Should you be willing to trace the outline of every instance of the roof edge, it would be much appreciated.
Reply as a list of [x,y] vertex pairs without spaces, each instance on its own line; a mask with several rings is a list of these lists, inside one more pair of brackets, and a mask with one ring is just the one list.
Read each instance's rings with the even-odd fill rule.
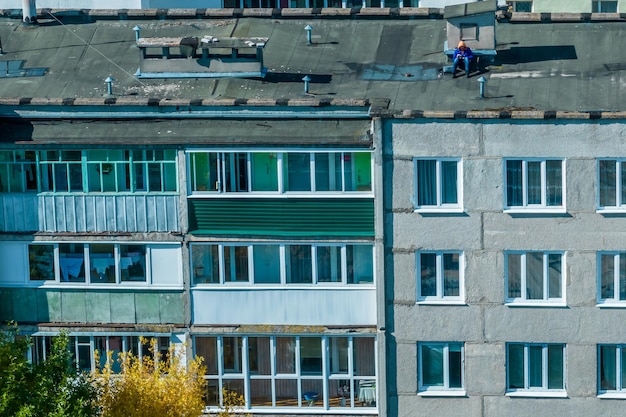
[[[423,8],[419,7],[387,8],[377,8],[368,7],[364,8],[264,8],[230,9],[199,8],[195,9],[61,9],[41,8],[37,10],[37,19],[47,19],[51,14],[58,18],[68,17],[73,19],[82,18],[89,20],[122,20],[187,19],[238,18],[249,17],[274,19],[279,18],[292,18],[296,19],[309,18],[383,18],[387,17],[397,19],[443,19],[444,13],[444,8]],[[532,13],[495,11],[499,21],[515,23],[537,23],[626,21],[626,13],[565,13],[561,12],[547,13]],[[0,9],[0,16],[17,19],[22,19],[22,9]]]

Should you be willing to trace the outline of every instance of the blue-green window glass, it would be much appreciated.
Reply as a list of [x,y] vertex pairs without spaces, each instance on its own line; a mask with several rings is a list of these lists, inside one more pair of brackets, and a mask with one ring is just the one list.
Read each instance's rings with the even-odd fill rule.
[[506,184],[507,202],[507,206],[521,206],[523,203],[522,172],[522,160],[506,160]]
[[564,389],[564,380],[563,345],[548,345],[548,389]]
[[286,253],[286,275],[287,273],[286,279],[287,283],[312,283],[312,264],[311,245],[287,245],[285,249]]
[[432,346],[428,345],[422,345],[422,381],[424,386],[443,386],[444,379],[443,346],[439,345]]
[[280,249],[279,245],[253,245],[253,252],[254,274],[254,283],[270,283],[277,284],[281,282],[280,269]]
[[438,390],[459,389],[463,388],[463,343],[419,343],[419,350],[420,389],[426,390],[433,389]]
[[306,153],[285,153],[283,156],[283,174],[285,191],[311,191],[311,173],[310,154]]

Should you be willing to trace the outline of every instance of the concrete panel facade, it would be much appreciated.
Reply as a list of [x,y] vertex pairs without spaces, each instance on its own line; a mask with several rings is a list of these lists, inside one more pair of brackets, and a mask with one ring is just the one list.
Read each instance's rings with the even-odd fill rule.
[[13,320],[23,323],[85,323],[94,324],[98,323],[135,324],[184,324],[184,299],[182,290],[170,292],[160,291],[124,291],[35,289],[31,288],[5,288],[0,290],[0,321],[5,322]]
[[[598,158],[626,158],[626,135],[624,122],[510,121],[389,121],[385,127],[385,188],[390,191],[385,200],[386,256],[389,404],[390,415],[408,416],[413,415],[446,416],[620,415],[623,401],[601,399],[598,395],[598,344],[626,344],[626,303],[612,309],[598,303],[598,251],[626,251],[626,213],[608,214],[598,211]],[[564,160],[564,210],[506,211],[505,158],[558,158]],[[558,251],[563,253],[564,300],[559,305],[542,303],[521,306],[507,301],[506,250],[527,251]],[[546,392],[526,393],[521,399],[507,390],[507,343],[556,343],[565,345],[565,392],[561,398],[546,398]],[[423,213],[415,210],[416,179],[414,158],[459,158],[462,171],[462,211],[450,213],[436,212]],[[418,273],[416,251],[463,251],[464,292],[460,303],[417,302]],[[463,395],[426,396],[419,388],[419,342],[463,343]]]

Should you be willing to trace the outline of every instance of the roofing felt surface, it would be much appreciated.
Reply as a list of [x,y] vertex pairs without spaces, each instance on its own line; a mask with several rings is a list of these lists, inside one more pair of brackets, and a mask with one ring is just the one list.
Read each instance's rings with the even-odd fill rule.
[[[399,17],[291,19],[245,18],[166,20],[100,20],[84,23],[65,23],[41,18],[38,26],[25,26],[17,19],[0,18],[0,37],[4,54],[0,59],[0,98],[107,98],[106,78],[111,75],[115,79],[112,97],[122,99],[148,97],[156,99],[206,99],[291,100],[313,97],[325,100],[354,99],[388,99],[390,110],[460,111],[492,110],[626,111],[626,54],[626,27],[623,22],[537,23],[496,23],[497,57],[484,73],[476,73],[470,78],[452,78],[440,70],[449,62],[442,52],[446,34],[445,19],[404,19]],[[269,37],[264,50],[264,64],[269,72],[264,79],[221,78],[217,79],[137,79],[134,74],[141,63],[133,29],[138,24],[141,28],[141,37]],[[486,77],[485,98],[479,96],[479,76]],[[313,25],[312,44],[307,44],[306,24]],[[302,79],[306,74],[312,78],[306,95]]]

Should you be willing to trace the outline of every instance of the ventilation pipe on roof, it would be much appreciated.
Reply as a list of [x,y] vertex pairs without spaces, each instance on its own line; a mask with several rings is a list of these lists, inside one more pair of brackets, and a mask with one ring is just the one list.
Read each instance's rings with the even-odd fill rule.
[[479,93],[481,98],[485,98],[485,86],[487,79],[483,76],[482,76],[477,80],[479,83]]
[[305,95],[309,93],[309,84],[312,79],[307,74],[302,80],[304,83],[304,93]]
[[112,95],[112,84],[115,79],[114,79],[110,76],[104,80],[107,85],[107,95],[110,96]]
[[135,39],[137,42],[140,38],[140,35],[141,27],[137,25],[132,29],[135,31]]
[[304,29],[307,33],[307,44],[310,45],[312,44],[312,32],[313,28],[311,25],[307,24]]
[[36,24],[37,22],[36,0],[22,0],[23,22],[29,24]]

